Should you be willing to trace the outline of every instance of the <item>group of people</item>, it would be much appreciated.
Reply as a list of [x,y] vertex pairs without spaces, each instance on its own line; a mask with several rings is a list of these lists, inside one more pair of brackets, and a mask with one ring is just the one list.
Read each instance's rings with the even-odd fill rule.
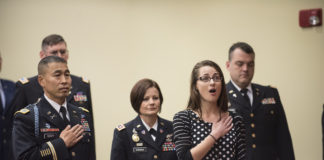
[[6,104],[0,110],[2,115],[1,120],[1,131],[0,138],[1,142],[0,151],[0,160],[27,159],[35,160],[40,159],[82,159],[86,160],[95,159],[95,145],[90,84],[87,78],[71,75],[67,65],[67,61],[69,57],[69,53],[67,48],[67,44],[61,35],[53,34],[43,38],[40,54],[41,60],[38,65],[38,75],[30,78],[21,78],[15,84],[11,81],[9,86],[7,81],[1,80],[2,88],[0,91],[5,92],[5,100]]
[[[255,54],[252,47],[248,44],[243,42],[237,42],[230,47],[226,66],[231,78],[226,85],[224,75],[219,65],[210,60],[199,61],[192,69],[190,84],[190,95],[186,109],[180,111],[175,114],[172,122],[163,118],[158,115],[161,111],[163,100],[162,92],[157,82],[151,79],[145,78],[138,81],[131,90],[130,97],[131,104],[138,116],[134,119],[127,123],[118,125],[114,131],[110,160],[141,160],[145,159],[180,160],[216,159],[237,160],[295,160],[292,142],[284,110],[279,95],[278,90],[270,86],[263,86],[252,82],[255,65]],[[90,87],[89,81],[85,78],[71,75],[67,63],[69,55],[67,45],[62,36],[54,34],[44,38],[40,55],[41,60],[38,65],[38,75],[30,78],[22,78],[15,84],[1,79],[0,87],[1,137],[0,159],[8,160],[15,159],[28,159],[32,160],[43,159],[63,160],[68,159],[91,160],[96,159],[94,131]]]
[[133,109],[139,114],[136,118],[125,124],[118,125],[114,131],[111,153],[111,160],[141,160],[145,159],[190,160],[198,160],[202,159],[211,160],[217,160],[221,159],[232,160],[295,160],[291,138],[285,114],[277,89],[270,86],[263,86],[252,82],[255,64],[255,54],[253,48],[248,44],[243,42],[239,42],[232,45],[229,50],[228,60],[225,65],[230,74],[231,79],[226,85],[222,70],[214,61],[206,60],[197,63],[193,68],[191,75],[190,88],[190,94],[187,106],[185,110],[180,111],[174,115],[173,122],[161,118],[158,114],[161,110],[163,98],[159,85],[154,80],[148,79],[143,79],[137,82],[133,88],[130,95],[131,102]]

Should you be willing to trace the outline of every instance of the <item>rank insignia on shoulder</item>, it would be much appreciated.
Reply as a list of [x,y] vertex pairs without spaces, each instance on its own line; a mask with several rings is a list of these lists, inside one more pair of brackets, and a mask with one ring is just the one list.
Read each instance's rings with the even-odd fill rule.
[[15,113],[15,116],[17,113],[28,114],[26,113],[30,112],[30,110],[25,108],[24,108],[20,110]]
[[277,88],[277,87],[270,85],[268,86],[272,88]]
[[90,111],[82,107],[78,107],[85,112],[89,112]]
[[126,128],[123,124],[119,124],[116,128],[119,132],[120,131]]
[[90,83],[89,79],[85,77],[82,77],[82,81],[86,83]]
[[18,81],[23,84],[25,84],[29,82],[29,80],[25,77],[23,77],[18,80]]

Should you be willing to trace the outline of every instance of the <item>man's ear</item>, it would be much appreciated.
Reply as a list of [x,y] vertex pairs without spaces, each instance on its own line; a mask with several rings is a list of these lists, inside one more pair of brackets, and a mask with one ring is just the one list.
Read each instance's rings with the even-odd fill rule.
[[38,80],[39,84],[43,87],[45,86],[44,78],[43,75],[38,75]]
[[42,49],[39,54],[41,60],[42,59],[46,57],[46,54]]
[[226,61],[226,69],[229,70],[230,65],[230,61]]

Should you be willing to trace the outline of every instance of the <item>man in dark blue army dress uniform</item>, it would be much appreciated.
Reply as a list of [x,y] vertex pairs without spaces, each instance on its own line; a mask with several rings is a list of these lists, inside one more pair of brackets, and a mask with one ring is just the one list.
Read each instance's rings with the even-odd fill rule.
[[62,58],[55,56],[49,56],[42,59],[38,65],[38,81],[44,90],[44,94],[38,102],[20,110],[15,113],[15,117],[12,134],[13,142],[13,151],[15,159],[19,159],[38,160],[42,159],[65,160],[75,159],[80,160],[91,160],[95,159],[94,145],[93,136],[89,124],[89,111],[84,108],[75,106],[67,101],[71,86],[72,81],[70,76],[70,72],[67,66],[67,62]]
[[243,42],[238,42],[231,46],[229,53],[229,59],[226,63],[227,70],[230,72],[231,80],[226,87],[230,104],[230,108],[233,109],[242,116],[246,127],[247,151],[246,156],[248,160],[295,160],[292,142],[285,114],[279,95],[278,90],[269,86],[264,86],[252,83],[251,83],[254,73],[254,63],[255,54],[252,47],[248,44]]
[[[11,147],[8,140],[7,140],[9,135],[7,134],[9,130],[3,126],[7,123],[5,117],[8,113],[9,108],[13,98],[15,90],[15,84],[13,81],[0,78],[0,116],[1,114],[0,123],[0,158],[1,160],[5,160],[10,159],[9,156],[9,148]],[[1,72],[2,64],[2,57],[0,53],[0,70]]]
[[[133,120],[124,125],[120,125],[115,129],[111,152],[111,160],[151,160],[155,159],[166,160],[175,160],[177,159],[175,151],[175,146],[173,140],[173,132],[172,123],[162,118],[158,118],[158,125],[156,135],[156,140],[154,141],[151,137],[149,132],[142,122],[141,118],[138,116]],[[127,154],[121,154],[117,152],[125,153]]]
[[[38,81],[38,75],[30,78],[21,78],[16,84],[16,90],[14,98],[10,108],[6,117],[5,116],[6,122],[4,128],[11,131],[14,113],[30,104],[36,103],[39,98],[44,94],[43,90]],[[89,110],[89,113],[91,121],[90,124],[94,136],[94,131],[92,106],[90,88],[90,84],[87,78],[81,77],[83,78],[77,76],[71,75],[72,82],[72,86],[69,94],[66,101],[76,106],[85,108],[85,109]],[[41,59],[48,56],[57,56],[62,58],[67,61],[69,57],[69,53],[67,49],[67,45],[65,41],[62,36],[55,34],[47,36],[43,39],[42,44],[42,49],[40,52],[40,57]],[[8,132],[6,137],[10,138],[10,133]]]

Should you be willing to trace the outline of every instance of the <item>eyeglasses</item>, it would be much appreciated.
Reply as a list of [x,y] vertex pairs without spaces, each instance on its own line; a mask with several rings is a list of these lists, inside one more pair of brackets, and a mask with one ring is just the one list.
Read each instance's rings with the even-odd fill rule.
[[64,49],[60,49],[62,50],[56,50],[49,52],[51,55],[55,55],[55,57],[58,53],[59,52],[61,53],[59,54],[64,54],[68,53],[68,50]]
[[211,77],[210,77],[206,75],[207,76],[203,76],[199,77],[199,81],[200,80],[204,82],[210,82],[211,78],[214,82],[219,82],[224,78],[219,76],[220,75],[215,75]]

